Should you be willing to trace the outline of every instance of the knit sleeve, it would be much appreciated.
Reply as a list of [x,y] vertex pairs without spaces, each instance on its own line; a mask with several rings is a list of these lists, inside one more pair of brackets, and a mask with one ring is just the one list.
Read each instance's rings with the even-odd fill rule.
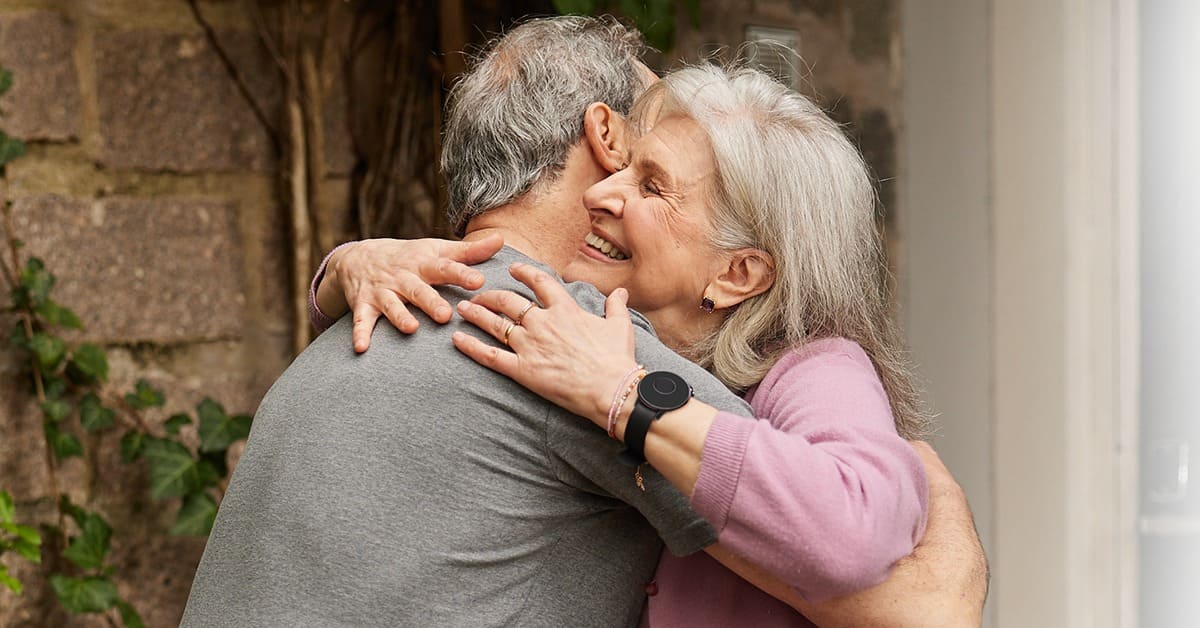
[[327,265],[334,253],[341,248],[354,242],[346,242],[332,249],[321,262],[310,284],[310,290],[308,296],[308,308],[311,323],[318,333],[323,332],[335,323],[336,319],[330,317],[323,312],[317,303],[316,293],[317,289],[324,277]]
[[885,580],[894,561],[910,554],[923,533],[928,493],[923,468],[914,450],[896,433],[886,394],[867,355],[856,344],[842,339],[818,340],[787,354],[763,380],[751,401],[757,421],[751,422],[719,412],[705,440],[699,475],[690,503],[717,529],[721,544],[784,580],[806,599],[821,599],[867,588]]

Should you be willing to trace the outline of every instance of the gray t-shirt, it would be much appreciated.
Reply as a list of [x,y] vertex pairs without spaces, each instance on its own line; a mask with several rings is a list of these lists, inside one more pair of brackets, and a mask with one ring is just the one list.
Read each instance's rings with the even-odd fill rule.
[[[384,322],[376,327],[369,352],[357,356],[351,348],[351,317],[344,317],[300,354],[263,399],[194,580],[182,624],[193,626],[333,626],[635,625],[664,540],[675,554],[693,553],[715,541],[715,531],[688,507],[687,499],[651,469],[644,470],[646,491],[636,487],[633,470],[616,462],[617,443],[586,419],[571,415],[506,378],[472,362],[454,348],[449,337],[456,329],[491,339],[461,319],[439,326],[425,318],[419,332],[406,337]],[[698,398],[718,408],[750,416],[746,405],[703,370],[658,343],[645,320],[636,315],[638,359],[651,370],[673,370],[692,384]],[[512,261],[533,261],[509,248],[479,266],[490,288],[506,288],[533,296],[506,271]],[[568,286],[583,308],[602,314],[604,297],[586,283]],[[454,303],[468,293],[449,287],[441,292]]]

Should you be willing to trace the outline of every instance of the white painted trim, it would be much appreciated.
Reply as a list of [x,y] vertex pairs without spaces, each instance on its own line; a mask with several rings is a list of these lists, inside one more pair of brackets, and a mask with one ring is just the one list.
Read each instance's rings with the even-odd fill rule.
[[995,599],[999,626],[1130,627],[1136,616],[1135,559],[1136,404],[1136,345],[1136,122],[1136,38],[1136,0],[1007,0],[993,4],[994,261],[996,276],[996,434],[994,455],[996,484]]

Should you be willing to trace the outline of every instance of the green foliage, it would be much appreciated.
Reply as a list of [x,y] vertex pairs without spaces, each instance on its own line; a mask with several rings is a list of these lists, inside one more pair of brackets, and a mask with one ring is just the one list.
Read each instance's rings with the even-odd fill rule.
[[[21,268],[3,267],[1,276],[11,289],[11,309],[19,318],[9,337],[13,349],[26,353],[30,388],[41,408],[48,463],[55,469],[63,459],[80,456],[117,455],[112,451],[89,451],[77,435],[81,431],[101,433],[123,427],[119,447],[120,460],[130,464],[144,459],[150,481],[150,495],[157,499],[181,500],[170,534],[203,536],[211,532],[224,479],[228,476],[226,449],[249,434],[250,416],[228,414],[218,402],[206,397],[196,408],[198,422],[186,413],[174,414],[156,431],[146,414],[159,412],[166,402],[164,393],[142,378],[126,394],[106,394],[102,387],[109,377],[109,365],[104,348],[94,343],[72,344],[60,335],[61,331],[83,329],[82,318],[51,298],[56,279],[41,259],[30,257]],[[47,544],[62,556],[51,564],[67,565],[67,572],[49,574],[48,581],[62,607],[72,613],[117,613],[125,626],[135,628],[145,625],[137,611],[117,594],[115,566],[106,563],[115,531],[101,515],[73,503],[64,495],[51,495],[63,522],[69,518],[73,525],[46,526],[48,533],[61,536],[61,543]],[[42,562],[43,538],[36,528],[17,523],[15,503],[9,494],[0,489],[0,556],[8,552],[34,563]],[[23,153],[24,145],[0,132],[0,177],[6,164]],[[24,585],[0,562],[0,586],[20,595]],[[193,448],[180,438],[181,427],[196,423],[200,446]],[[5,233],[8,247],[13,260],[17,260],[20,244],[13,233]],[[12,75],[0,67],[0,95],[12,87]],[[11,205],[0,198],[0,210],[10,219]],[[94,442],[111,443],[111,438]]]
[[138,410],[159,407],[165,404],[165,398],[161,390],[155,389],[145,379],[139,379],[135,385],[135,391],[125,395],[124,400],[133,408]]
[[[40,549],[42,542],[39,532],[33,527],[17,524],[15,519],[16,511],[14,502],[10,494],[0,489],[0,557],[9,550],[13,551],[23,558],[34,563],[41,563],[41,556]],[[23,592],[23,584],[8,572],[8,568],[0,562],[0,584],[17,594]]]
[[64,608],[73,613],[100,613],[117,605],[119,597],[115,584],[107,576],[94,576],[79,578],[56,574],[49,576],[50,583],[57,597]]
[[618,0],[615,4],[610,0],[554,0],[553,4],[557,12],[561,14],[590,15],[616,10],[631,20],[643,34],[650,45],[662,51],[668,51],[673,47],[675,35],[675,17],[677,5],[682,4],[686,9],[693,26],[698,27],[700,22],[700,0]]
[[209,398],[205,398],[197,408],[199,418],[198,431],[201,439],[200,452],[207,452],[225,451],[234,442],[245,439],[249,434],[251,421],[251,417],[247,415],[228,416],[221,405]]

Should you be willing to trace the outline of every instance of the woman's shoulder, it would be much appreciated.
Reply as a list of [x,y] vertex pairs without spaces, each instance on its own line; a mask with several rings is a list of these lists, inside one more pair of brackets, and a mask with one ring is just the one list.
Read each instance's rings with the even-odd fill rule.
[[814,339],[787,349],[773,367],[767,376],[800,368],[814,368],[823,364],[834,363],[852,364],[874,370],[870,359],[863,348],[855,341],[842,337],[827,337]]

